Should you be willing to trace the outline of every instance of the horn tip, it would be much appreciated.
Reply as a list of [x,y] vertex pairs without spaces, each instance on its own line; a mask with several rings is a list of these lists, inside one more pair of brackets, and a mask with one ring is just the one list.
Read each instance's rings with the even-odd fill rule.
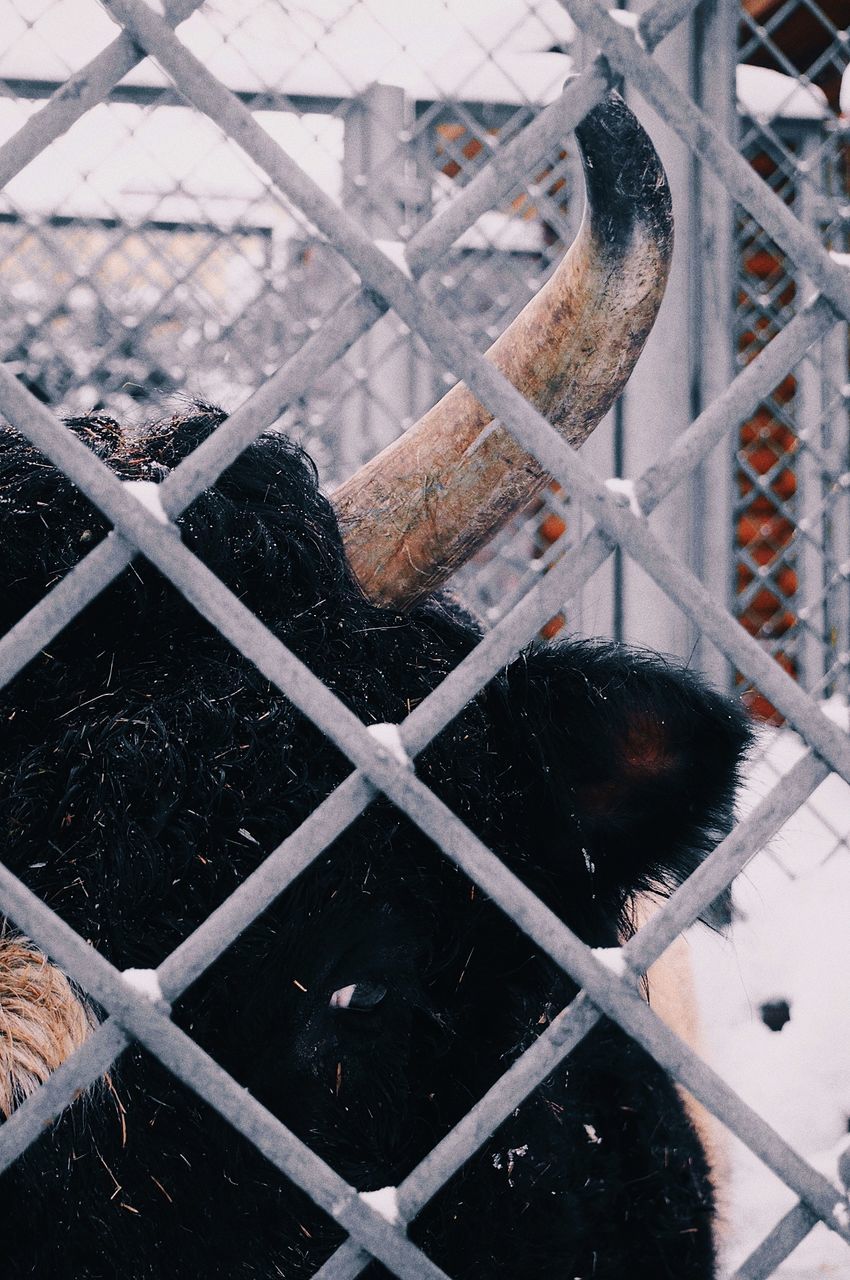
[[584,119],[576,130],[584,168],[589,218],[594,236],[608,252],[619,255],[638,232],[650,238],[664,260],[672,254],[673,234],[672,200],[664,168],[653,144],[645,130],[619,93],[611,91]]

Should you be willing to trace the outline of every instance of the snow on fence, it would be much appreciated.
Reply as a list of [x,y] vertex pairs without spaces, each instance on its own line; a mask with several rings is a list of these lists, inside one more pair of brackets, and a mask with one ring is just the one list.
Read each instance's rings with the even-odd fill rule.
[[[180,542],[173,521],[286,406],[307,407],[317,434],[334,409],[327,370],[347,359],[347,414],[360,415],[373,449],[391,429],[401,370],[412,414],[435,390],[425,356],[464,380],[569,494],[571,555],[549,554],[529,585],[522,572],[481,645],[399,727],[405,748],[413,755],[602,568],[639,566],[667,603],[720,658],[714,669],[738,674],[800,737],[798,758],[695,874],[622,949],[628,970],[641,973],[686,929],[832,774],[850,784],[850,742],[810,693],[840,692],[848,668],[846,598],[850,549],[841,543],[849,461],[839,426],[846,416],[846,324],[850,317],[850,268],[828,251],[834,225],[770,188],[757,171],[763,136],[742,156],[704,90],[696,101],[678,85],[658,45],[694,20],[706,45],[733,71],[736,9],[730,0],[658,0],[633,22],[616,21],[596,0],[564,0],[563,8],[594,55],[563,90],[564,55],[536,42],[537,55],[469,56],[463,98],[446,117],[438,83],[407,90],[352,82],[350,65],[315,74],[316,40],[295,51],[284,101],[297,110],[331,114],[347,101],[340,205],[314,179],[322,157],[289,157],[286,120],[261,128],[252,111],[280,112],[281,97],[239,87],[234,44],[200,42],[198,58],[174,30],[199,8],[199,0],[172,0],[161,15],[138,0],[104,0],[120,33],[79,69],[29,67],[7,81],[24,98],[48,97],[0,147],[0,180],[24,206],[24,172],[107,101],[131,109],[191,107],[251,160],[235,206],[233,181],[215,196],[219,218],[199,215],[188,162],[171,193],[153,192],[169,212],[153,227],[144,182],[121,208],[91,180],[69,195],[73,226],[48,216],[39,235],[12,208],[0,225],[6,253],[44,255],[69,281],[71,310],[93,302],[105,331],[93,365],[54,369],[54,383],[34,379],[28,350],[0,374],[0,410],[94,501],[116,529],[0,642],[0,680],[8,682],[141,551],[348,756],[356,770],[228,902],[158,967],[159,1002],[138,991],[2,867],[0,909],[68,971],[110,1014],[88,1041],[0,1130],[0,1164],[4,1169],[134,1038],[212,1105],[346,1229],[350,1239],[321,1270],[322,1277],[356,1276],[374,1256],[400,1277],[435,1274],[403,1228],[497,1126],[571,1051],[603,1013],[614,1019],[735,1134],[793,1193],[794,1203],[735,1272],[735,1280],[770,1276],[820,1221],[850,1246],[850,1211],[845,1190],[803,1158],[655,1015],[627,979],[619,980],[564,926],[543,928],[543,905],[507,882],[500,862],[277,641]],[[385,793],[570,973],[583,992],[397,1190],[402,1224],[391,1223],[242,1090],[168,1016],[171,1003],[365,807],[377,790]],[[735,376],[722,323],[711,328],[700,376],[699,411],[653,465],[637,470],[628,491],[606,484],[479,354],[453,298],[463,293],[464,254],[487,246],[493,211],[509,208],[512,261],[537,271],[571,229],[569,132],[621,77],[664,124],[680,153],[698,161],[707,212],[697,235],[716,250],[734,204],[743,254],[760,238],[768,245],[767,271],[806,284],[747,294],[768,318]],[[76,379],[106,395],[153,382],[154,348],[175,343],[175,318],[196,307],[193,344],[209,344],[235,384],[241,357],[253,362],[250,398],[160,486],[165,522],[145,508],[46,408]],[[742,600],[715,584],[731,578],[731,562],[698,566],[647,519],[662,503],[718,476],[716,457],[736,451],[745,480],[736,514]],[[307,229],[299,260],[287,262],[296,287],[317,249],[338,263],[338,287],[289,334],[283,365],[256,336],[282,326],[265,285],[275,271],[275,229],[281,216]],[[796,380],[791,400],[818,399],[815,419],[829,439],[799,441],[775,390],[816,350],[838,352],[840,405],[833,418],[824,386]],[[134,253],[146,259],[136,276],[164,279],[149,299],[141,349],[112,318]],[[398,142],[436,148],[444,198],[422,188],[421,166],[399,162]],[[789,611],[773,638],[799,633],[793,654],[765,641],[761,617]],[[487,325],[517,302],[516,291],[488,282]],[[375,192],[362,167],[375,149],[394,183]],[[810,159],[771,123],[773,156]],[[802,516],[784,475],[790,454],[809,506]],[[137,70],[148,53],[162,70],[154,85]],[[756,456],[758,441],[778,448],[764,470]],[[555,490],[544,500],[558,520],[565,505]],[[60,331],[74,320],[58,308],[48,319]],[[24,305],[39,280],[14,282]],[[168,390],[175,370],[162,367],[159,385]],[[704,285],[714,263],[693,265]],[[830,467],[810,464],[825,446]],[[731,233],[721,281],[733,260]],[[585,533],[578,509],[594,513]],[[367,375],[388,368],[383,385]]]

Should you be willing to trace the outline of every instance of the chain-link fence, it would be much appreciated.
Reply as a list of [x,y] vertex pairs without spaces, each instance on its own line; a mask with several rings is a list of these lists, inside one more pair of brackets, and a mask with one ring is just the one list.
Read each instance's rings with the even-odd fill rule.
[[[745,626],[815,694],[846,693],[848,659],[846,533],[848,395],[847,328],[838,325],[792,369],[741,430],[736,531],[737,612]],[[825,245],[841,253],[848,248],[847,130],[839,115],[840,82],[848,57],[848,34],[836,27],[830,7],[755,3],[744,6],[739,53],[742,87],[740,149],[758,173]],[[753,217],[740,208],[737,226],[740,260],[737,334],[741,361],[748,361],[782,329],[811,287]]]
[[[148,413],[151,397],[183,389],[235,409],[195,461],[178,468],[160,488],[170,521],[261,431],[274,423],[302,437],[333,484],[415,418],[447,383],[461,377],[553,475],[553,487],[465,580],[465,592],[493,625],[485,640],[399,728],[406,750],[414,756],[519,647],[562,623],[644,638],[635,602],[647,580],[670,624],[660,646],[685,652],[697,637],[702,665],[749,688],[758,711],[784,721],[806,745],[801,755],[695,875],[622,950],[629,967],[643,971],[808,800],[830,772],[850,783],[849,744],[818,701],[846,697],[850,582],[847,330],[850,274],[828,250],[848,248],[847,146],[838,111],[840,77],[850,53],[837,4],[659,0],[639,15],[610,15],[592,0],[446,10],[441,24],[375,5],[169,4],[165,19],[137,0],[109,0],[103,11],[69,1],[10,5],[2,55],[0,261],[3,413],[94,500],[122,536],[100,546],[0,643],[0,675],[7,682],[140,551],[340,747],[356,771],[267,861],[240,893],[158,967],[160,989],[173,1001],[380,790],[403,810],[584,988],[577,1000],[398,1189],[404,1218],[409,1220],[605,1013],[630,1033],[795,1193],[795,1204],[734,1274],[740,1280],[772,1275],[819,1221],[850,1244],[847,1194],[799,1155],[524,888],[239,602],[60,425],[51,408]],[[661,333],[623,403],[579,458],[477,353],[536,290],[577,227],[579,185],[570,131],[618,78],[657,121],[676,189],[681,258],[671,291],[672,322],[697,334],[686,356]],[[338,1221],[351,1236],[321,1275],[356,1275],[374,1255],[400,1277],[438,1274],[406,1237],[241,1090],[176,1026],[3,869],[0,906],[108,1010],[106,1023],[2,1128],[0,1154],[4,1168],[134,1037],[229,1120]],[[793,34],[800,20],[814,50],[803,68]],[[603,482],[631,475],[630,504]]]

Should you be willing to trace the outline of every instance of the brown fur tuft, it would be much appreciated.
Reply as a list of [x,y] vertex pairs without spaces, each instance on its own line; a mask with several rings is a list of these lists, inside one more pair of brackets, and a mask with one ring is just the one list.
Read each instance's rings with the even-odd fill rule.
[[31,941],[18,935],[2,934],[0,938],[0,1112],[7,1117],[82,1044],[96,1024],[95,1016],[67,978]]

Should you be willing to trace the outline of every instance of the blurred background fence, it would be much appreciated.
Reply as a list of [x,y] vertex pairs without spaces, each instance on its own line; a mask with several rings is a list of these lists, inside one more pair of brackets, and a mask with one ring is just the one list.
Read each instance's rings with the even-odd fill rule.
[[[3,145],[74,72],[114,38],[114,25],[86,0],[0,0],[0,356],[39,399],[69,414],[98,410],[140,422],[168,411],[174,396],[192,395],[234,410],[329,318],[357,282],[350,267],[219,129],[185,102],[148,59],[142,62],[99,104],[22,169]],[[313,178],[395,255],[493,161],[597,52],[557,0],[207,0],[179,34]],[[771,394],[653,511],[651,527],[753,637],[835,715],[846,717],[850,673],[850,379],[847,324],[840,321],[779,379]],[[582,451],[603,477],[635,477],[667,454],[684,430],[803,308],[812,291],[801,272],[661,118],[630,96],[666,161],[674,197],[678,241],[671,282],[658,324],[624,396]],[[850,253],[850,9],[847,0],[704,0],[659,46],[654,56],[811,231],[837,255]],[[807,980],[777,969],[753,982],[767,1005],[791,995],[792,1027],[815,1026],[797,1066],[773,1069],[747,1028],[724,1022],[723,1068],[742,1091],[782,1076],[787,1087],[768,1116],[780,1126],[795,1088],[802,1146],[808,1129],[824,1150],[850,1123],[850,1084],[802,1106],[799,1091],[823,1062],[832,1024],[806,1017],[806,1004],[835,973],[840,914],[825,928],[824,901],[847,895],[849,808],[845,786],[836,779],[829,797],[809,803],[794,833],[769,853],[768,880],[754,876],[763,900],[782,914],[784,951],[812,959],[821,943],[832,947]],[[573,140],[566,136],[424,272],[421,284],[449,318],[484,349],[538,288],[578,228],[582,188]],[[390,312],[286,410],[278,425],[304,442],[332,487],[417,418],[449,384],[418,337]],[[731,664],[630,558],[618,550],[541,631],[542,642],[564,631],[609,635],[674,653],[743,695],[767,726],[781,723],[761,690],[745,687]],[[553,486],[459,578],[455,587],[485,623],[497,620],[589,530],[589,516]],[[765,790],[785,773],[799,746],[779,731],[758,764],[755,785]],[[844,1252],[833,1271],[826,1253],[800,1271],[790,1258],[781,1275],[846,1275]],[[747,1181],[738,1229],[762,1190]],[[846,1047],[836,1061],[835,1078],[850,1079]],[[729,979],[708,982],[728,1001]],[[729,1058],[729,1044],[754,1070]]]

